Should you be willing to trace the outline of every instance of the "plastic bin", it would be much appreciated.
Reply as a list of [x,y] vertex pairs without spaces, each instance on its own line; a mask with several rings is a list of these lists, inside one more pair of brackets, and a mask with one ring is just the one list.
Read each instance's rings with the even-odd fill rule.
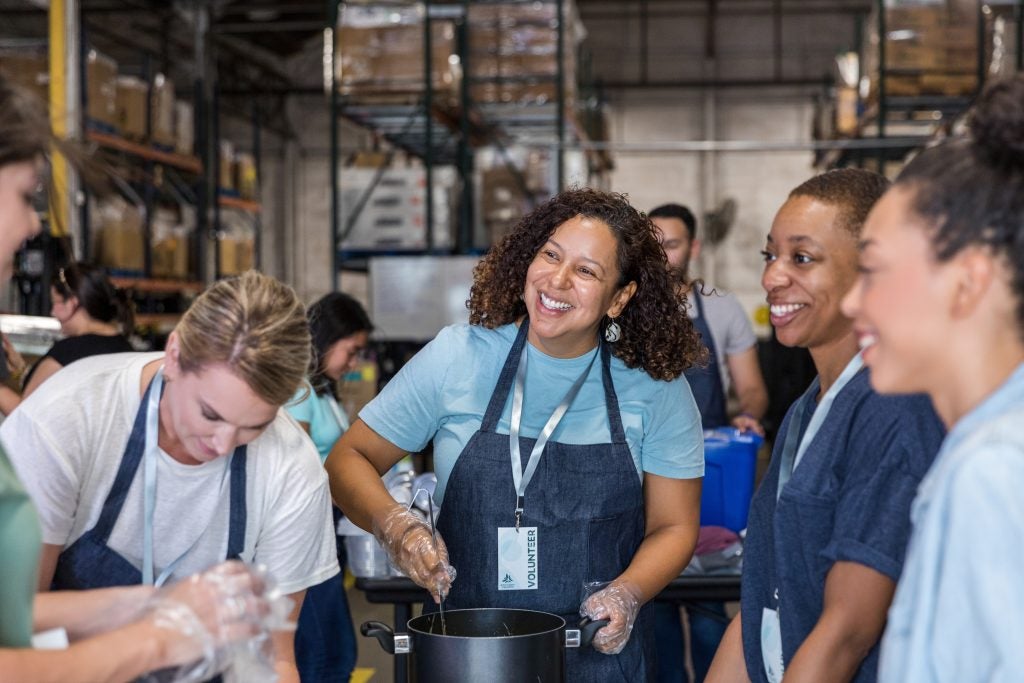
[[369,534],[351,535],[343,537],[347,556],[348,565],[352,574],[357,577],[364,578],[380,578],[389,576],[389,565],[386,553],[373,536]]
[[757,452],[763,438],[751,432],[743,433],[734,428],[704,430],[705,463],[700,520],[701,526],[722,526],[738,532],[746,527],[749,508],[754,486]]

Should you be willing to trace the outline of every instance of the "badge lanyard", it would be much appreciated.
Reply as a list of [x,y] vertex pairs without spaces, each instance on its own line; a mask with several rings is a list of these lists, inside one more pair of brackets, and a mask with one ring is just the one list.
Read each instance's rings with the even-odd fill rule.
[[[162,586],[186,556],[195,548],[202,536],[202,532],[184,552],[166,567],[154,581],[153,523],[155,509],[159,416],[159,407],[163,386],[163,367],[160,367],[152,380],[147,407],[145,440],[143,466],[144,470],[144,488],[143,497],[144,513],[142,582],[146,585]],[[234,453],[226,461],[220,484],[220,492],[222,495]],[[210,524],[200,528],[205,530]]]
[[[806,401],[812,401],[816,390],[808,391],[799,402],[794,413],[794,424],[790,425],[782,451],[777,491],[777,498],[795,470],[828,415],[837,395],[857,373],[863,366],[863,360],[859,352],[846,366],[836,381],[828,390],[814,411],[806,430],[801,438],[799,434],[806,410]],[[815,377],[815,387],[819,385],[819,379]],[[797,448],[796,444],[797,438],[801,439]]]
[[529,343],[523,347],[516,375],[513,397],[510,430],[510,447],[512,466],[513,482],[516,492],[515,527],[518,532],[524,508],[525,492],[537,469],[541,456],[546,444],[582,387],[600,350],[597,349],[582,373],[575,381],[547,421],[535,443],[524,474],[522,467],[519,438],[521,420],[522,416],[525,381]]
[[350,425],[348,418],[343,412],[336,399],[328,392],[325,396],[329,407],[343,433],[349,429]]
[[[827,391],[813,413],[806,429],[801,438],[800,432],[808,406],[819,390],[820,380],[817,376],[812,385],[795,406],[782,450],[777,490],[777,499],[828,415],[836,397],[863,366],[862,355],[858,353],[846,366],[836,381]],[[764,607],[762,611],[761,634],[762,660],[766,676],[770,683],[780,683],[783,679],[784,669],[780,616],[779,591],[777,585],[773,593],[776,609]]]

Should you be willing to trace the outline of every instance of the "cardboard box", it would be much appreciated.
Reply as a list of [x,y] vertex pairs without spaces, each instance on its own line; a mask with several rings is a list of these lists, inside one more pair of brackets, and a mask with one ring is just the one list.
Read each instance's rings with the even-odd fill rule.
[[129,76],[118,76],[117,80],[116,101],[116,113],[117,125],[122,135],[131,139],[142,140],[146,138],[146,124],[148,87],[146,83],[140,79]]
[[194,136],[194,112],[192,103],[179,100],[175,102],[175,132],[174,136],[175,140],[175,150],[181,154],[191,155],[195,153]]
[[432,174],[434,187],[432,193],[433,219],[432,244],[427,244],[426,216],[426,176],[423,168],[387,168],[363,203],[362,208],[348,232],[350,216],[377,175],[377,170],[370,168],[340,168],[340,200],[339,233],[342,249],[365,249],[414,250],[432,247],[447,248],[452,244],[452,206],[456,176],[454,167],[435,167]]
[[377,394],[378,378],[378,369],[376,363],[372,361],[363,361],[356,368],[345,375],[337,384],[339,404],[353,422],[360,412]]
[[174,148],[176,143],[175,138],[175,96],[173,83],[162,74],[157,74],[152,83],[150,135],[152,142],[167,147]]
[[503,165],[482,171],[481,214],[490,245],[496,244],[509,232],[510,232],[529,209],[529,197],[511,170]]
[[94,214],[98,228],[95,232],[94,259],[101,265],[118,270],[142,271],[144,267],[144,245],[142,213],[138,208],[129,204],[121,197],[111,197],[98,202]]
[[924,74],[920,76],[920,88],[921,94],[933,94],[949,96],[971,96],[977,89],[977,77],[972,74]]
[[221,140],[219,144],[219,164],[218,187],[225,190],[235,190],[235,175],[234,171],[235,157],[234,144],[228,140]]
[[239,238],[231,235],[227,235],[219,239],[220,249],[219,270],[221,275],[238,275],[254,267],[255,242],[250,238]]
[[[337,82],[342,93],[349,95],[407,92],[420,92],[423,88],[424,80],[423,29],[420,23],[364,27],[340,26],[338,35]],[[453,93],[457,82],[455,65],[451,59],[455,52],[454,26],[450,22],[434,21],[431,25],[431,80],[437,96],[442,97],[446,93]]]
[[190,229],[182,224],[176,212],[163,208],[157,208],[153,214],[151,224],[152,274],[156,277],[179,279],[187,278],[189,273],[189,249]]
[[36,96],[44,107],[49,103],[49,81],[48,58],[45,50],[34,51],[25,49],[17,52],[4,50],[0,55],[0,73],[10,82],[29,91]]
[[242,198],[254,200],[258,195],[258,181],[257,170],[253,154],[240,152],[235,155],[235,178],[236,182],[235,186],[239,194]]
[[101,127],[115,128],[118,124],[116,95],[117,91],[117,63],[112,59],[101,54],[94,50],[90,50],[87,55],[86,62],[86,116],[93,122]]
[[187,237],[171,236],[153,243],[152,250],[152,273],[154,277],[161,277],[175,279],[185,279],[189,276],[188,260],[188,251],[189,245]]
[[856,87],[840,86],[836,90],[835,124],[836,132],[842,135],[852,135],[856,133],[859,124],[857,108],[858,104],[858,93]]

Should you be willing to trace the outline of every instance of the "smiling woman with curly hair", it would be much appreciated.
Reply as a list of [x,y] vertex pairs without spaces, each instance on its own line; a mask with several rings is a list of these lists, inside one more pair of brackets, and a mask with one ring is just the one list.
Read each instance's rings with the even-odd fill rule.
[[598,220],[610,228],[617,241],[618,287],[634,281],[637,286],[636,293],[617,319],[621,337],[612,347],[612,353],[630,368],[640,368],[655,379],[671,380],[690,367],[705,362],[707,353],[688,317],[680,314],[684,301],[676,292],[668,271],[667,262],[650,220],[627,203],[623,196],[589,189],[564,191],[522,219],[517,228],[489,253],[476,268],[469,301],[470,323],[493,328],[519,320],[528,313],[521,286],[515,287],[512,283],[524,283],[530,264],[556,228],[572,217],[583,216]]
[[[576,623],[580,614],[610,621],[596,634],[593,647],[566,650],[569,680],[646,681],[652,677],[652,630],[645,604],[685,567],[697,538],[703,450],[700,416],[682,371],[702,358],[704,351],[670,279],[667,263],[650,221],[619,195],[579,188],[559,194],[536,209],[477,266],[469,303],[470,323],[446,328],[396,375],[334,447],[326,463],[335,500],[354,522],[374,532],[398,567],[453,608],[505,608],[543,610]],[[432,440],[438,484],[435,497],[443,506],[435,538],[428,527],[390,497],[378,477],[409,451],[420,451]],[[469,678],[487,678],[486,672],[466,672]],[[583,584],[593,588],[586,597],[579,594]]]

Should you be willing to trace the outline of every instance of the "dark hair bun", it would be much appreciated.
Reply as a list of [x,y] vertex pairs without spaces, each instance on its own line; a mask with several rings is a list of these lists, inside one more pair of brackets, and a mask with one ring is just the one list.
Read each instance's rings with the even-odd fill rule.
[[1014,77],[994,83],[986,88],[980,96],[971,113],[970,124],[975,152],[988,164],[1008,172],[1024,172],[1024,73]]

